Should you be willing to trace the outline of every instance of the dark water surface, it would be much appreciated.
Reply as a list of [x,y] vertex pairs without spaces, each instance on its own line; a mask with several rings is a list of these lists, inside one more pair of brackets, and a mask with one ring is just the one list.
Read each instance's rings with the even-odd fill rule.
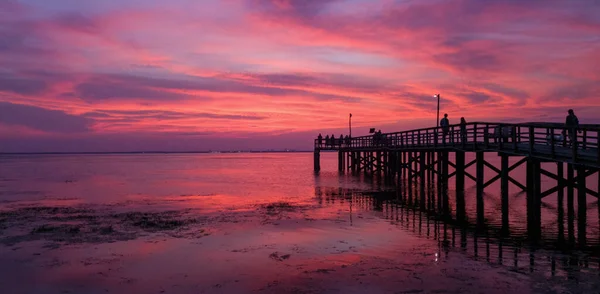
[[[317,175],[312,171],[312,153],[275,153],[265,154],[51,155],[0,156],[0,287],[3,293],[419,293],[597,293],[600,286],[600,263],[597,251],[591,250],[599,243],[597,199],[588,198],[588,250],[567,250],[553,247],[559,238],[556,194],[544,198],[542,213],[543,241],[535,246],[526,240],[525,195],[511,184],[510,209],[511,236],[501,237],[490,231],[458,226],[414,209],[396,205],[393,186],[386,186],[380,179],[337,174],[335,153],[324,153],[321,158],[323,170]],[[485,218],[491,229],[501,226],[499,182],[486,187]],[[468,219],[475,219],[474,183],[466,180]],[[524,181],[524,169],[516,169],[511,176]],[[543,185],[550,187],[554,183],[543,177]],[[454,192],[450,191],[450,203],[454,207]],[[486,178],[494,175],[486,169]]]

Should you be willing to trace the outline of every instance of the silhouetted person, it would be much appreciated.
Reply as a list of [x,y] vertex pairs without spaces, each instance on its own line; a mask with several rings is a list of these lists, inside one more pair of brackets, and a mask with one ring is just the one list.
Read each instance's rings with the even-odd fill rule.
[[577,139],[576,132],[576,131],[579,126],[579,121],[577,117],[572,109],[569,109],[565,124],[567,131],[569,139],[571,145],[575,144]]
[[466,143],[467,141],[467,134],[466,125],[467,123],[464,117],[461,117],[460,122],[460,127],[461,141],[462,143]]
[[503,143],[508,143],[509,139],[510,131],[510,127],[502,124],[500,124],[496,126],[495,125],[493,137],[494,139],[494,143],[496,144],[500,141],[505,142]]
[[325,140],[325,147],[328,147],[330,144],[330,140],[329,135],[326,135]]
[[376,143],[377,137],[377,133],[378,132],[374,131],[372,137],[372,144],[373,146],[376,145],[377,141]]
[[344,137],[341,133],[339,139],[339,146],[342,147],[344,141]]
[[444,114],[444,119],[443,117],[440,121],[440,125],[442,129],[443,137],[443,144],[447,143],[446,142],[446,136],[448,135],[449,129],[449,123],[448,114]]
[[320,132],[317,138],[318,146],[319,148],[322,147],[323,142],[323,138]]
[[349,136],[347,134],[345,137],[346,146],[350,147],[349,146],[351,145],[351,141]]
[[381,130],[379,130],[375,132],[374,137],[376,145],[380,145],[381,143],[382,136],[381,134]]
[[331,140],[331,147],[336,147],[334,146],[338,143],[336,143],[336,139],[334,134],[332,134],[330,138]]

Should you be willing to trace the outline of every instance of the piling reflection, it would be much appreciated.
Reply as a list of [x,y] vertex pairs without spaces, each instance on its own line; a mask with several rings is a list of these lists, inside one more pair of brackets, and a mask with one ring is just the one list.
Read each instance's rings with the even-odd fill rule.
[[[426,209],[422,210],[415,203],[410,201],[410,190],[404,202],[401,191],[387,190],[368,192],[349,189],[317,187],[316,196],[320,203],[329,204],[343,204],[349,207],[351,223],[353,211],[374,211],[381,217],[389,221],[390,225],[400,228],[418,237],[434,240],[438,243],[438,253],[434,256],[436,260],[446,258],[450,252],[459,252],[477,261],[483,261],[495,266],[509,267],[511,270],[519,272],[539,273],[552,277],[560,276],[576,282],[583,278],[579,275],[595,275],[600,274],[600,249],[596,243],[588,243],[584,246],[570,246],[565,242],[564,229],[558,229],[559,235],[544,235],[543,242],[532,241],[527,235],[527,231],[503,231],[501,227],[492,224],[488,224],[483,226],[472,223],[467,219],[457,219],[456,215],[452,216],[436,214],[433,210]],[[574,245],[580,245],[573,239]]]

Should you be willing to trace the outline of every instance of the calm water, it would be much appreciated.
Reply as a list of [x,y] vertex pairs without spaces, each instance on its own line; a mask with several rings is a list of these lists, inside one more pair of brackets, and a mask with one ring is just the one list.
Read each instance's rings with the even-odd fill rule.
[[[600,268],[598,257],[588,251],[562,252],[552,247],[558,237],[556,194],[545,197],[542,213],[544,247],[532,247],[521,238],[526,232],[525,195],[511,184],[510,219],[514,238],[500,238],[492,234],[446,224],[424,213],[395,205],[391,196],[371,196],[371,192],[393,189],[377,179],[337,174],[336,154],[326,153],[321,156],[323,170],[317,176],[312,170],[312,153],[273,153],[265,154],[38,155],[0,157],[0,210],[6,213],[0,216],[0,287],[19,293],[90,293],[136,291],[144,293],[251,292],[354,292],[388,293],[398,291],[478,292],[487,287],[488,292],[526,291],[531,292],[591,291],[596,287]],[[179,216],[194,217],[192,224],[201,224],[201,230],[191,225],[172,231],[159,227],[140,226],[136,221],[129,227],[144,228],[142,233],[125,230],[132,214],[117,218],[132,211],[177,211]],[[499,182],[486,187],[485,220],[493,227],[500,224]],[[596,247],[599,241],[597,200],[588,197],[588,244]],[[474,183],[467,180],[467,211],[469,219],[475,219]],[[97,234],[85,228],[111,223],[108,233]],[[517,169],[510,175],[524,182],[524,169]],[[83,208],[78,211],[49,209],[54,207]],[[543,178],[544,190],[554,185],[549,179]],[[438,279],[437,285],[424,284],[423,279]],[[80,226],[64,235],[65,225]],[[450,191],[450,203],[454,207],[454,192]],[[62,226],[47,227],[59,219]],[[486,179],[494,175],[486,167]],[[27,283],[30,278],[41,286]]]

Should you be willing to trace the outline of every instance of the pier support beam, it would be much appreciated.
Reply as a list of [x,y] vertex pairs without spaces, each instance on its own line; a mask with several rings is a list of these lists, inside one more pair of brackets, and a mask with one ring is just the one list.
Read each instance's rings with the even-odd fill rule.
[[456,172],[455,177],[456,183],[456,213],[457,219],[460,223],[466,219],[465,196],[465,151],[457,151],[455,157],[456,155],[456,168],[455,166]]
[[527,224],[529,237],[534,241],[539,240],[541,233],[541,175],[540,168],[541,170],[540,162],[532,158],[528,158],[527,165]]
[[314,171],[316,172],[320,171],[320,151],[319,149],[315,149],[314,152]]
[[578,205],[578,242],[581,247],[585,247],[586,243],[586,238],[587,218],[587,206],[586,197],[587,193],[586,188],[586,171],[583,167],[577,169],[577,183],[578,197],[577,201]]
[[437,204],[437,212],[440,213],[443,211],[442,202],[442,198],[441,200],[442,194],[442,190],[443,184],[442,186],[443,181],[442,176],[442,163],[443,157],[442,152],[437,152]]
[[484,182],[484,165],[485,161],[483,152],[476,152],[476,183],[477,181],[476,188],[476,193],[477,221],[477,225],[480,226],[484,224],[484,204],[483,200]]
[[437,183],[436,176],[436,152],[430,152],[430,184],[429,188],[431,203],[430,210],[435,212],[436,208],[436,181]]
[[420,165],[419,169],[420,195],[420,208],[421,210],[425,210],[426,206],[426,191],[425,187],[426,181],[425,177],[426,173],[426,152],[421,151],[419,154],[419,161]]
[[397,189],[400,193],[400,195],[402,191],[401,187],[402,185],[401,181],[402,177],[402,154],[400,151],[396,151],[395,154],[395,160],[394,164],[396,165],[396,172],[397,176],[396,181],[397,179]]
[[508,233],[509,229],[509,198],[508,200],[509,192],[509,159],[507,154],[501,154],[501,196],[502,230],[504,233]]
[[375,167],[374,172],[376,172],[378,176],[382,174],[384,169],[383,168],[383,164],[381,158],[381,151],[377,150],[377,152],[375,152],[375,156],[378,158],[373,162],[375,163]]
[[564,164],[561,162],[557,162],[557,178],[558,176],[557,183],[558,189],[557,193],[558,201],[558,240],[560,245],[563,245],[564,241],[564,185],[565,187],[564,178]]
[[414,175],[414,153],[412,152],[408,152],[407,155],[408,159],[407,166],[408,179],[407,188],[408,189],[407,193],[408,201],[408,205],[413,205],[413,195],[414,187],[413,183]]
[[338,171],[340,172],[344,172],[344,152],[340,150],[339,152],[338,150]]
[[433,167],[433,152],[427,152],[426,155],[426,162],[427,168],[426,172],[427,198],[427,210],[429,211],[433,211],[434,209],[434,202],[432,190],[433,182],[433,173],[432,175]]
[[444,216],[448,216],[450,212],[449,204],[448,187],[449,172],[448,168],[449,164],[449,152],[446,151],[441,153],[443,153],[442,169],[441,173],[442,173],[442,200],[443,212]]
[[403,203],[406,204],[407,202],[408,193],[409,187],[408,179],[410,175],[410,171],[407,156],[408,158],[407,152],[402,152],[402,183],[403,191],[402,195],[403,199]]
[[574,179],[574,169],[572,164],[567,164],[567,212],[568,232],[568,236],[569,246],[573,246],[575,241],[574,228],[574,187],[573,183]]

